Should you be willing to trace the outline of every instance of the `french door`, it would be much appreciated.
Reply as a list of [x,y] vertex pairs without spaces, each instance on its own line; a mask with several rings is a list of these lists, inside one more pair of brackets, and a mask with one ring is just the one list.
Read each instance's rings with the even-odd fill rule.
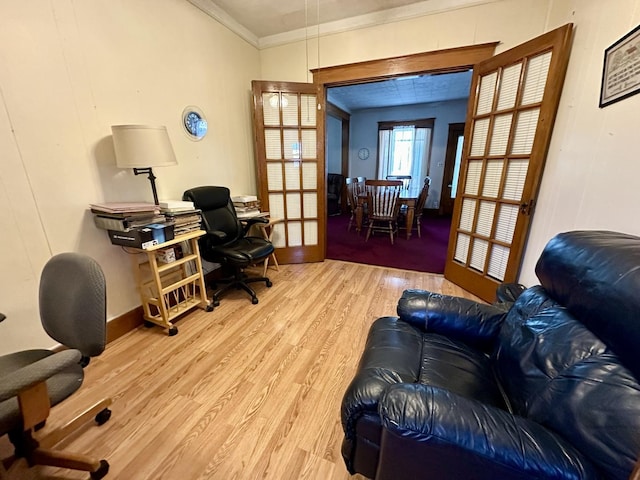
[[271,218],[284,218],[284,222],[274,225],[273,243],[277,249],[278,261],[282,263],[298,263],[324,261],[325,243],[325,212],[324,191],[325,185],[322,140],[324,136],[323,122],[318,107],[317,89],[314,84],[301,83],[252,81],[258,190],[263,210],[269,211]]
[[516,281],[534,208],[569,58],[572,25],[568,24],[475,65],[468,107],[464,147],[445,270],[445,277],[486,301],[493,301],[498,283]]

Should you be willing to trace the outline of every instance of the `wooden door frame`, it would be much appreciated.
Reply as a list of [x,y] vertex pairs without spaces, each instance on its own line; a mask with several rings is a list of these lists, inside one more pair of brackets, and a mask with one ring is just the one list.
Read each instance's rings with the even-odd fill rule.
[[[331,103],[327,101],[326,108],[327,114],[341,121],[341,173],[345,179],[349,176],[349,153],[350,131],[350,114]],[[347,198],[345,186],[343,184],[341,199],[341,208],[343,212],[347,210]]]
[[[450,187],[446,185],[449,180],[453,186],[453,173],[455,165],[455,156],[457,149],[457,139],[460,135],[464,136],[464,133],[466,122],[459,122],[455,123],[450,123],[448,127],[448,135],[445,156],[445,160],[442,177],[443,181],[441,190],[440,203],[438,210],[439,215],[445,214],[444,207],[445,201],[450,201]],[[453,215],[453,204],[452,206],[449,215]]]
[[[387,79],[405,75],[411,75],[429,73],[452,73],[468,70],[476,64],[492,57],[499,42],[491,42],[482,44],[439,50],[409,55],[320,68],[312,69],[313,81],[317,88],[317,96],[320,109],[318,119],[318,158],[324,160],[324,178],[328,173],[325,159],[325,116],[327,112],[326,91],[328,87],[350,85]],[[326,258],[326,216],[324,222],[324,251],[323,258]],[[326,205],[326,191],[322,189],[323,194],[322,205]],[[325,214],[327,210],[323,208]]]

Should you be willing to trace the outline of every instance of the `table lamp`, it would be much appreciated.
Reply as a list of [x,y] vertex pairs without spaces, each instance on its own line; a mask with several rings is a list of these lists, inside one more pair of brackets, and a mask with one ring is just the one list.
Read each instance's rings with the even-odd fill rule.
[[152,167],[177,165],[177,160],[165,126],[133,125],[115,125],[111,127],[117,166],[121,168],[133,168],[134,175],[147,174],[151,184],[155,205],[159,204],[155,182],[156,178],[153,173]]

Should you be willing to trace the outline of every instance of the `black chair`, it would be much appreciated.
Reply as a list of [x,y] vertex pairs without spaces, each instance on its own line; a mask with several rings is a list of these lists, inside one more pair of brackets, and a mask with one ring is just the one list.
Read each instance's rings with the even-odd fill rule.
[[216,262],[233,269],[233,276],[216,281],[228,283],[213,294],[213,306],[219,306],[219,296],[232,287],[241,288],[251,295],[253,304],[258,304],[258,299],[254,290],[247,283],[264,281],[267,287],[272,287],[272,282],[266,277],[249,277],[244,273],[244,269],[251,265],[260,263],[275,251],[272,243],[262,237],[246,236],[251,226],[258,223],[268,223],[267,219],[261,217],[247,218],[241,222],[238,218],[228,188],[217,186],[203,186],[184,191],[183,200],[193,201],[195,208],[202,210],[202,228],[208,233],[200,239],[199,244],[201,256],[207,261]]
[[344,176],[340,174],[332,173],[327,174],[327,215],[339,215],[341,212],[341,199],[342,187],[344,183]]
[[[105,460],[52,448],[77,433],[78,429],[93,419],[100,425],[109,420],[111,414],[109,398],[100,401],[66,424],[44,435],[37,436],[33,433],[43,427],[49,415],[51,405],[57,405],[78,390],[84,379],[84,368],[92,357],[100,355],[106,346],[106,282],[101,268],[94,259],[78,253],[61,253],[51,258],[42,271],[39,289],[39,310],[42,326],[49,336],[70,349],[56,353],[47,349],[23,350],[0,356],[0,434],[7,434],[15,449],[14,456],[0,460],[0,478],[13,478],[11,471],[18,458],[25,458],[29,466],[44,465],[90,472],[91,479],[101,479],[107,474],[110,464]],[[5,316],[0,314],[0,322]]]

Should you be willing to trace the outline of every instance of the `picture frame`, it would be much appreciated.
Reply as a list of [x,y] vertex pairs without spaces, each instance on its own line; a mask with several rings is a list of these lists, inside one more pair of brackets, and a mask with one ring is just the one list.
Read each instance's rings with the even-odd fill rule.
[[599,107],[602,108],[611,104],[627,98],[640,92],[640,24],[631,31],[607,48],[604,53],[604,58]]

